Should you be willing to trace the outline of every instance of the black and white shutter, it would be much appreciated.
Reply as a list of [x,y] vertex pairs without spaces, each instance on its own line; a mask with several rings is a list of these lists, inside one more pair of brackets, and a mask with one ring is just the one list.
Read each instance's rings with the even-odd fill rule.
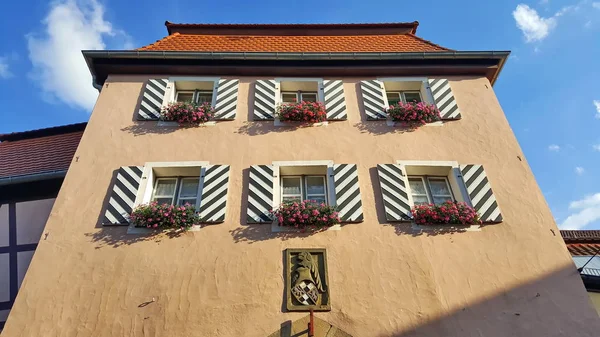
[[386,221],[395,222],[411,221],[410,210],[411,210],[408,193],[406,177],[399,164],[378,164],[377,169],[386,217]]
[[497,223],[503,220],[502,215],[484,169],[482,165],[460,165],[461,173],[473,207],[477,210],[483,222]]
[[202,183],[202,188],[199,214],[201,223],[219,223],[224,222],[226,213],[226,208],[228,192],[230,169],[229,165],[211,165],[202,168],[202,175],[201,179]]
[[276,108],[278,88],[276,80],[257,80],[255,83],[254,106],[253,115],[253,120],[274,120]]
[[217,84],[215,105],[214,107],[215,111],[214,120],[233,120],[236,116],[238,93],[239,79],[220,79]]
[[273,208],[273,195],[274,175],[273,166],[269,165],[254,165],[250,167],[249,176],[248,201],[247,210],[247,223],[268,223],[272,222],[271,212]]
[[457,104],[448,80],[446,79],[429,79],[428,81],[431,92],[435,103],[440,112],[442,120],[451,120],[460,119],[461,117],[460,111]]
[[347,120],[347,115],[346,106],[344,93],[343,84],[342,80],[323,80],[323,90],[325,106],[328,120]]
[[128,225],[129,218],[134,204],[139,187],[143,171],[143,166],[123,166],[118,170],[116,179],[113,185],[109,200],[102,222],[103,225]]
[[137,117],[138,120],[158,120],[160,117],[161,108],[163,103],[164,97],[167,91],[168,79],[164,78],[160,79],[149,79],[145,86]]
[[363,222],[363,213],[358,176],[357,164],[337,164],[333,166],[334,172],[334,182],[336,201],[336,208],[339,213],[341,222]]
[[361,92],[363,100],[364,109],[366,116],[367,120],[385,120],[387,117],[385,113],[385,109],[387,108],[386,103],[385,91],[384,87],[383,82],[376,80],[365,80],[360,82],[361,88]]

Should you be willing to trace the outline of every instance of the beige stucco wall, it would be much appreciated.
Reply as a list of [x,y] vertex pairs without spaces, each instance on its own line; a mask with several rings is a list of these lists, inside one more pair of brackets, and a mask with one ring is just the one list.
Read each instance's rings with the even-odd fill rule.
[[[454,78],[450,80],[464,119],[438,127],[424,127],[415,132],[400,133],[382,123],[361,121],[357,91],[358,79],[344,79],[349,121],[300,129],[274,128],[272,122],[248,122],[252,79],[241,78],[237,120],[210,127],[191,129],[157,128],[155,122],[134,122],[133,118],[145,77],[111,77],[102,91],[46,227],[47,239],[41,241],[2,336],[265,336],[279,329],[283,323],[305,317],[306,313],[283,313],[282,253],[285,248],[327,248],[332,311],[315,315],[355,336],[597,336],[600,324],[547,206],[487,79],[481,78]],[[152,161],[206,161],[231,165],[227,221],[176,237],[127,235],[126,228],[102,228],[98,224],[115,169],[127,165],[140,165]],[[244,225],[247,168],[254,164],[268,164],[276,160],[325,160],[358,164],[365,222],[313,235],[279,236],[271,232],[269,225]],[[388,225],[384,220],[375,167],[378,163],[392,163],[399,159],[456,161],[484,165],[505,219],[502,224],[485,227],[481,231],[436,235],[413,235],[410,225]]]
[[592,292],[588,292],[588,294],[592,303],[592,304],[600,316],[600,293]]

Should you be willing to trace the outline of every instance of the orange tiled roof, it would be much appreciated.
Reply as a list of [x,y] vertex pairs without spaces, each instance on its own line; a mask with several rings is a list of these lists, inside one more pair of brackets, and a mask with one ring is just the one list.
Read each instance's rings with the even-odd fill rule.
[[567,247],[572,256],[588,256],[593,255],[598,251],[600,250],[600,244],[587,244],[584,243],[580,244],[567,244]]
[[174,33],[152,44],[143,47],[138,50],[163,51],[248,52],[427,52],[448,51],[448,49],[417,37],[413,34],[385,35],[341,36],[244,36],[222,35],[202,35]]

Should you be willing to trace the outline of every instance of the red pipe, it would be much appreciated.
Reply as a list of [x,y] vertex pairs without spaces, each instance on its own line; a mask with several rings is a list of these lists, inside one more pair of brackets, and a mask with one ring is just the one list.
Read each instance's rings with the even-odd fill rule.
[[314,316],[312,308],[310,311],[310,318],[308,326],[308,337],[314,337]]

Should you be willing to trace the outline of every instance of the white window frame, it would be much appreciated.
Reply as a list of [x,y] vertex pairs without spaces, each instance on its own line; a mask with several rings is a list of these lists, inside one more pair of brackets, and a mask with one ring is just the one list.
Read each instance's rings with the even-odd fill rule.
[[[409,189],[410,187],[410,179],[420,179],[422,182],[425,189],[425,195],[429,203],[434,203],[434,197],[444,197],[449,196],[452,201],[456,201],[456,198],[454,196],[453,190],[450,184],[447,176],[431,175],[408,175],[407,179],[409,182]],[[434,195],[431,189],[430,184],[431,179],[436,180],[434,179],[443,180],[445,183],[447,188],[450,193],[449,195]],[[415,193],[411,192],[411,199]],[[418,195],[423,196],[423,193]],[[413,203],[414,206],[414,200]]]
[[404,103],[408,103],[407,102],[405,94],[408,93],[418,93],[421,101],[424,101],[422,92],[418,90],[401,90],[399,91],[386,91],[386,99],[388,99],[388,104],[389,102],[389,98],[387,98],[387,95],[390,94],[398,94],[399,100],[400,101]]
[[192,102],[196,103],[196,104],[200,103],[198,101],[199,94],[204,93],[204,94],[209,93],[211,94],[211,102],[215,101],[214,96],[214,91],[212,92],[209,90],[176,90],[175,93],[175,97],[174,101],[178,101],[179,95],[181,93],[191,93],[192,95]]
[[[287,194],[287,195],[283,193],[283,180],[291,178],[298,178],[300,181],[300,201],[307,200],[311,200],[310,196],[323,196],[327,205],[329,200],[327,191],[328,191],[327,175],[321,175],[311,174],[309,175],[282,175],[279,180],[280,182],[281,195],[280,196],[280,203],[282,203],[284,197],[289,196],[293,197],[299,195],[295,194]],[[317,177],[323,180],[325,194],[308,194],[307,178],[314,178]]]
[[[282,99],[281,82],[317,82],[317,102],[320,102],[324,104],[324,97],[323,78],[303,78],[283,77],[281,78],[274,78],[276,88],[275,101],[275,105],[276,107],[283,103]],[[274,124],[278,127],[289,127],[291,123],[281,122],[277,116],[275,116]],[[326,120],[325,122],[312,124],[311,126],[325,126],[329,124]],[[314,91],[306,91],[312,93]],[[285,91],[289,93],[291,91]],[[298,99],[298,96],[295,97]]]
[[[387,96],[388,89],[385,86],[385,82],[420,82],[420,90],[417,90],[421,93],[421,101],[429,104],[436,104],[428,82],[429,78],[427,77],[384,77],[376,79],[382,83],[384,94],[383,92],[384,106],[389,108],[389,104]],[[442,126],[444,121],[439,121],[432,123],[428,123],[424,126]],[[387,123],[388,126],[396,126],[396,123],[388,118]],[[416,90],[394,90],[390,89],[389,92],[418,91]],[[404,96],[405,95],[401,95],[402,102],[406,102]]]
[[[218,83],[221,77],[195,77],[181,76],[179,77],[169,77],[167,87],[164,98],[163,97],[162,107],[166,107],[170,103],[175,101],[177,92],[176,87],[176,82],[213,82],[213,95],[211,105],[215,105],[216,101],[217,89]],[[190,92],[193,90],[182,90],[182,92]],[[199,90],[202,91],[207,91],[205,90]]]
[[286,94],[295,94],[296,100],[296,102],[300,102],[303,100],[302,98],[304,94],[314,94],[316,97],[318,103],[319,99],[319,95],[318,91],[305,91],[300,90],[296,91],[281,91],[280,95],[280,99],[283,104],[283,95]]
[[[281,186],[282,182],[281,178],[287,176],[280,174],[282,167],[322,166],[326,167],[325,183],[326,185],[326,200],[328,201],[328,205],[334,206],[336,203],[334,177],[334,172],[333,167],[335,163],[331,160],[315,160],[313,161],[276,161],[272,162],[273,170],[273,209],[277,209],[281,204],[282,196],[282,190]],[[294,229],[278,226],[276,221],[272,221],[271,228],[272,232],[294,232],[297,230]],[[328,230],[340,230],[342,226],[336,225],[329,228]],[[308,174],[305,176],[324,176],[317,174]],[[292,176],[299,176],[297,175],[289,175]]]

